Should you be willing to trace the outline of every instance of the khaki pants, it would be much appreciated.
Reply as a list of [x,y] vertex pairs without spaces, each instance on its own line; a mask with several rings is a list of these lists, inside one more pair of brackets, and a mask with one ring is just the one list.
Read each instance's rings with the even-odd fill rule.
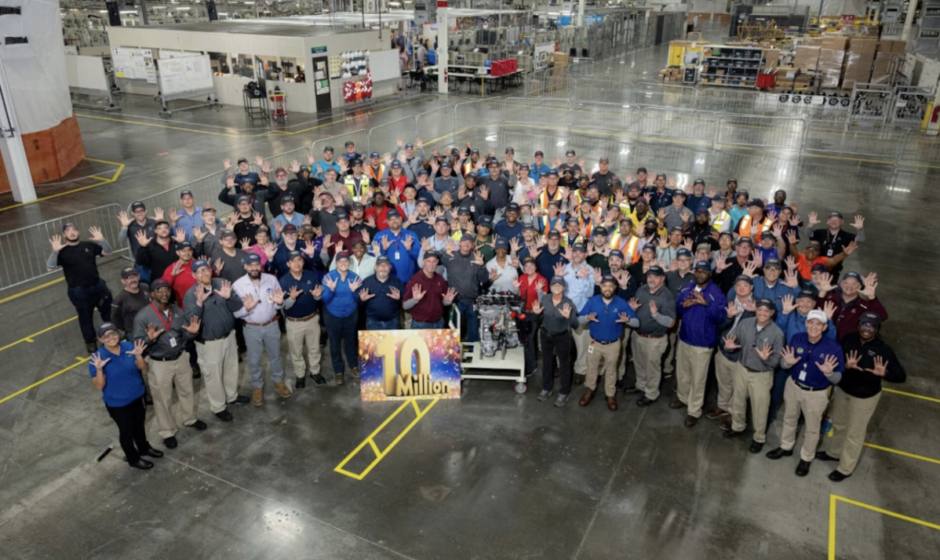
[[[668,347],[663,364],[663,369],[665,373],[674,373],[676,367],[678,367],[677,358],[678,334],[680,325],[680,321],[678,319],[668,335]],[[677,366],[672,365],[675,361]]]
[[236,338],[233,331],[225,338],[203,343],[196,342],[198,362],[203,375],[210,408],[213,413],[218,413],[226,409],[226,405],[235,401],[238,396],[239,367]]
[[150,384],[158,428],[158,435],[164,439],[175,436],[178,430],[177,422],[171,411],[173,390],[175,385],[178,403],[177,412],[183,424],[188,426],[194,424],[197,420],[194,410],[194,404],[192,380],[192,370],[189,364],[188,353],[184,351],[175,361],[161,361],[148,359]]
[[767,422],[769,411],[771,392],[773,384],[773,371],[757,372],[751,372],[739,364],[735,364],[736,368],[734,372],[734,386],[732,404],[732,431],[741,432],[747,428],[746,420],[747,401],[750,397],[752,412],[752,419],[754,431],[753,440],[759,443],[765,443]]
[[833,393],[831,412],[831,417],[833,424],[833,436],[827,452],[830,456],[840,459],[838,471],[846,475],[851,475],[856,468],[863,446],[868,424],[881,398],[881,392],[872,397],[864,399],[854,397],[849,395],[840,389],[836,388]]
[[819,438],[822,417],[828,405],[828,395],[826,390],[812,391],[800,389],[790,376],[786,382],[784,397],[785,407],[784,424],[781,439],[781,449],[790,450],[795,446],[798,423],[801,411],[804,417],[804,440],[800,455],[802,460],[809,462],[814,459]]
[[653,400],[658,399],[660,392],[659,388],[661,379],[661,360],[667,345],[667,336],[656,338],[646,338],[634,332],[632,340],[633,344],[634,366],[636,373],[636,387],[643,392],[648,399]]
[[719,350],[715,358],[715,371],[718,389],[717,407],[725,411],[730,411],[732,407],[732,398],[734,386],[734,372],[740,365],[727,359]]
[[577,355],[573,365],[573,370],[576,375],[586,375],[587,371],[587,350],[591,340],[588,325],[580,325],[577,329],[572,329],[572,335],[574,339]]
[[618,380],[623,380],[627,370],[628,350],[632,329],[625,326],[624,330],[624,334],[621,338],[620,343],[621,354],[620,363],[618,366]]
[[[289,356],[296,378],[304,379],[308,366],[310,372],[315,375],[320,373],[321,352],[319,344],[321,329],[319,323],[319,317],[316,316],[305,321],[286,321],[286,333],[288,344]],[[304,348],[305,344],[307,364],[304,360]]]
[[688,407],[688,415],[697,418],[701,416],[704,402],[707,377],[712,349],[694,346],[678,341],[676,373],[678,399]]
[[[605,391],[606,397],[614,397],[616,393],[617,370],[620,356],[620,340],[607,344],[600,344],[591,342],[588,347],[594,350],[587,350],[587,370],[585,386],[592,390],[596,390],[598,374],[604,375]],[[603,372],[600,371],[603,366]]]

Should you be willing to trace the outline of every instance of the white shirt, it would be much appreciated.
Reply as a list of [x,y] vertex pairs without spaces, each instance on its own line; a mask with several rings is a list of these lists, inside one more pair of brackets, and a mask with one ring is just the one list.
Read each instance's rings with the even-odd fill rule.
[[495,269],[500,276],[493,282],[490,288],[490,292],[508,292],[516,294],[520,292],[513,286],[512,282],[518,278],[518,271],[511,265],[511,259],[507,254],[506,262],[504,267],[500,267],[496,258],[491,259],[485,266],[488,274]]
[[243,276],[233,283],[232,288],[237,295],[242,298],[250,295],[258,303],[249,313],[244,306],[233,314],[236,318],[243,319],[248,323],[262,324],[267,323],[275,317],[282,306],[274,303],[273,296],[275,291],[280,290],[280,286],[275,276],[270,274],[262,273],[258,284],[255,284],[247,274]]

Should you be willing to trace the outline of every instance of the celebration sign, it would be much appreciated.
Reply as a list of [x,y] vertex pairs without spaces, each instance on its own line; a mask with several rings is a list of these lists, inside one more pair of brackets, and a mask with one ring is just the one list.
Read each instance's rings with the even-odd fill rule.
[[376,401],[397,400],[415,397],[439,398],[461,398],[461,351],[459,331],[455,329],[359,331],[359,359],[361,394],[361,401]]

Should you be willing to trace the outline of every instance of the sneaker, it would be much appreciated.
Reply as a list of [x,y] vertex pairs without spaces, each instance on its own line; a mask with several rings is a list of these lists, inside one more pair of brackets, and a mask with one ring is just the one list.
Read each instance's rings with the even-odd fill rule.
[[264,397],[263,388],[254,388],[252,395],[252,403],[255,407],[259,407],[263,406],[264,402]]
[[541,390],[537,398],[538,402],[544,402],[551,396],[552,392],[553,391],[547,390]]
[[311,374],[311,377],[317,385],[323,385],[327,383],[326,379],[324,378],[322,374],[318,373],[316,374]]
[[275,389],[281,398],[288,398],[292,395],[291,391],[284,382],[275,382],[274,385]]
[[334,378],[335,380],[335,384],[338,386],[344,385],[344,383],[345,383],[343,374],[336,374]]
[[570,395],[559,393],[554,403],[554,406],[559,408],[564,407]]

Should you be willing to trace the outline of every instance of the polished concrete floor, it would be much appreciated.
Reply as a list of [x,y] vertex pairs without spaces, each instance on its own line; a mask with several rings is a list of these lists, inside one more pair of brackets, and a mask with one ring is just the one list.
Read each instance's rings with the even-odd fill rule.
[[[485,559],[532,558],[816,559],[834,550],[836,558],[934,559],[940,546],[939,516],[940,436],[935,428],[940,401],[940,380],[933,368],[940,357],[936,344],[938,245],[929,217],[940,205],[932,188],[940,173],[930,166],[897,168],[846,158],[800,158],[774,154],[715,152],[693,146],[649,145],[630,139],[558,131],[497,129],[492,147],[513,144],[519,155],[564,142],[592,158],[616,153],[621,175],[642,164],[719,183],[734,175],[745,188],[765,196],[780,185],[802,209],[865,214],[868,240],[847,268],[880,274],[878,292],[891,316],[883,332],[907,367],[909,383],[884,396],[869,428],[868,446],[853,477],[838,485],[825,478],[832,465],[816,463],[806,479],[794,476],[795,460],[770,461],[747,453],[746,442],[724,440],[715,422],[703,420],[693,431],[682,427],[682,414],[667,407],[673,384],[666,380],[662,401],[644,410],[622,396],[619,412],[610,414],[600,401],[583,410],[573,401],[562,411],[513,391],[510,383],[472,381],[459,402],[440,401],[416,423],[416,410],[407,406],[374,439],[385,450],[412,423],[413,427],[360,482],[333,469],[398,408],[398,404],[360,404],[357,384],[309,386],[284,402],[269,391],[264,409],[237,408],[233,424],[221,424],[211,414],[198,379],[199,415],[210,424],[206,432],[181,431],[179,445],[146,474],[124,466],[119,448],[100,463],[94,461],[108,445],[117,444],[117,432],[89,380],[74,313],[56,275],[0,293],[0,511],[0,559],[190,558],[194,559],[339,558]],[[329,135],[389,122],[454,102],[436,95],[409,94],[351,113],[300,117],[288,127],[251,126],[239,108],[181,113],[165,121],[147,101],[131,101],[121,115],[78,111],[88,158],[69,183],[39,187],[42,201],[22,207],[0,197],[0,232],[114,202],[124,204],[216,171],[226,156],[282,153]],[[611,61],[602,67],[627,78],[656,74],[667,54],[657,47]],[[100,267],[112,290],[118,290],[121,260],[112,258]],[[368,446],[344,467],[359,473],[376,461]],[[67,192],[110,177],[123,164],[118,180],[77,192]],[[780,441],[780,421],[770,428],[768,450]]]

